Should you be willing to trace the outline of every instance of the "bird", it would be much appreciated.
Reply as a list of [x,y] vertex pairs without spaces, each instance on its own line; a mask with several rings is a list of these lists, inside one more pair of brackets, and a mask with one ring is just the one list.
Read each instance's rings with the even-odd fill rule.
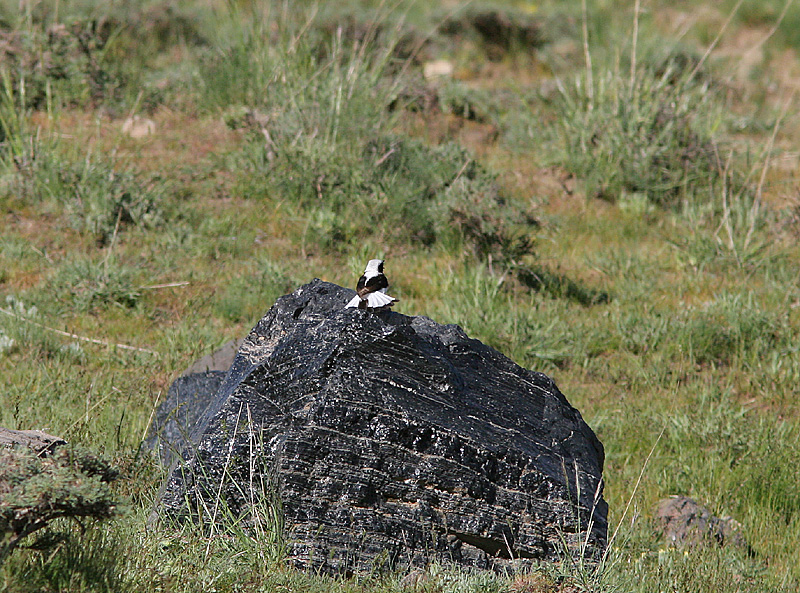
[[345,306],[345,308],[376,309],[386,307],[391,307],[398,299],[385,294],[389,285],[386,277],[383,272],[384,266],[384,260],[378,259],[372,259],[367,263],[365,271],[358,281],[356,289],[357,293]]

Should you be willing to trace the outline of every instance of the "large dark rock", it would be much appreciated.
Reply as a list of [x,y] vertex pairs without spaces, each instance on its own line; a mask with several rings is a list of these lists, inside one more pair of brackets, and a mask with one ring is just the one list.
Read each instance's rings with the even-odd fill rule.
[[548,376],[523,369],[496,351],[466,336],[457,325],[439,325],[427,318],[343,308],[355,291],[315,280],[278,300],[246,338],[212,402],[206,407],[191,434],[191,446],[174,463],[161,491],[156,513],[172,519],[216,520],[225,515],[251,521],[264,510],[257,501],[270,500],[269,488],[277,488],[282,506],[288,555],[297,565],[332,572],[364,571],[386,566],[420,565],[432,560],[489,568],[544,559],[557,559],[568,545],[571,553],[597,557],[606,545],[607,507],[602,498],[603,446]]
[[157,408],[144,445],[155,452],[158,460],[168,468],[177,457],[182,457],[190,445],[190,436],[206,408],[214,401],[218,390],[226,376],[226,372],[216,370],[188,373],[179,377],[171,384],[164,402]]
[[157,409],[145,440],[144,445],[155,452],[160,462],[169,467],[177,456],[182,456],[189,443],[189,437],[200,417],[208,406],[215,398],[217,391],[224,380],[230,367],[243,340],[235,339],[227,342],[214,352],[199,359],[171,384],[165,400]]

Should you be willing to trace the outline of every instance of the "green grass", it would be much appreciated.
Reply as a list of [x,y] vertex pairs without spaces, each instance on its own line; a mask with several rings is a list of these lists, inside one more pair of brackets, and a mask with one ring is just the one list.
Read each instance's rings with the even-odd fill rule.
[[[791,148],[800,140],[800,129],[777,90],[800,61],[791,27],[798,10],[791,7],[756,67],[740,70],[736,39],[761,39],[775,23],[783,2],[744,3],[705,62],[700,60],[736,4],[645,2],[634,53],[633,3],[586,2],[591,71],[584,56],[582,2],[498,2],[511,20],[512,42],[504,46],[480,36],[470,20],[494,6],[479,2],[469,10],[345,0],[308,8],[275,2],[152,2],[135,5],[60,4],[0,2],[0,28],[25,50],[3,64],[0,124],[0,426],[43,429],[108,456],[123,472],[113,491],[126,501],[124,515],[107,523],[53,524],[35,547],[18,549],[0,568],[0,588],[10,591],[241,591],[400,592],[402,573],[335,579],[295,571],[287,564],[264,498],[261,537],[229,516],[214,534],[192,525],[151,527],[146,524],[163,473],[139,447],[154,409],[176,374],[229,339],[243,336],[278,297],[315,277],[351,286],[369,257],[384,257],[400,312],[456,324],[525,367],[550,374],[607,448],[605,476],[613,545],[597,572],[568,560],[526,576],[506,577],[432,566],[415,590],[427,592],[502,591],[794,591],[798,589],[800,426],[800,259]],[[684,493],[739,521],[754,554],[731,548],[672,549],[654,534],[651,516],[658,499]],[[124,136],[121,123],[132,113],[153,118],[157,133],[139,140]],[[426,83],[421,68],[428,59],[452,59],[456,79]],[[661,16],[672,9],[687,15],[681,36]],[[529,44],[520,35],[538,21],[544,36]],[[49,58],[50,69],[31,66],[39,56]]]
[[666,64],[663,74],[644,69],[636,74],[633,83],[616,73],[601,73],[596,80],[580,79],[564,86],[557,102],[557,121],[560,128],[554,133],[562,145],[563,156],[558,161],[569,171],[585,181],[587,195],[613,201],[636,200],[638,195],[657,205],[670,205],[695,198],[693,194],[719,182],[721,165],[717,161],[716,153],[720,150],[714,143],[711,128],[718,126],[720,108],[713,105],[713,93],[704,85],[693,84],[688,73],[675,71],[673,64]]

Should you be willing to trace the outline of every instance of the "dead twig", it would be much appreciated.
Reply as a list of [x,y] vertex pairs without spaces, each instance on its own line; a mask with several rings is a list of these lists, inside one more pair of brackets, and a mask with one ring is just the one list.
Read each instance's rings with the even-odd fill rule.
[[456,175],[453,180],[450,184],[451,186],[455,184],[461,176],[472,161],[472,159],[468,158],[463,165]]
[[376,168],[380,166],[395,152],[395,148],[393,147],[390,149],[382,156],[376,161],[375,166]]

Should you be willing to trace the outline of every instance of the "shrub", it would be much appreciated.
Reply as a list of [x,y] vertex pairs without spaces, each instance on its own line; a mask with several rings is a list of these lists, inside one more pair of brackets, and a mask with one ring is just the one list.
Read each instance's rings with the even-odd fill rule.
[[642,194],[652,203],[662,206],[671,206],[706,189],[720,178],[722,173],[717,157],[713,133],[720,120],[721,109],[708,82],[699,82],[672,60],[664,65],[640,69],[632,84],[618,72],[605,72],[589,88],[582,77],[561,88],[555,100],[557,116],[553,131],[560,149],[559,160],[561,165],[585,181],[588,195],[615,202],[625,195]]
[[451,143],[431,148],[420,141],[397,135],[382,135],[375,138],[361,140],[362,151],[349,160],[333,159],[322,161],[317,159],[318,154],[298,150],[276,160],[265,180],[274,192],[289,199],[309,215],[308,237],[328,249],[343,249],[371,235],[388,242],[417,242],[429,246],[439,240],[454,248],[465,247],[480,258],[490,254],[501,260],[511,260],[531,252],[533,243],[531,231],[537,222],[507,200],[494,176],[479,164],[463,148]]
[[443,197],[438,206],[437,226],[440,234],[447,232],[447,229],[454,229],[479,257],[492,256],[500,262],[511,263],[521,257],[532,253],[534,241],[530,231],[538,224],[534,218],[512,206],[501,193],[495,179],[480,169],[471,176],[461,175],[445,189]]
[[690,308],[678,314],[651,312],[646,315],[637,313],[623,317],[618,324],[622,347],[635,354],[661,350],[671,356],[687,356],[696,364],[730,364],[738,357],[749,355],[759,357],[781,345],[789,345],[790,333],[784,328],[776,315],[761,310],[751,297],[723,293],[701,308]]
[[61,154],[55,142],[41,139],[38,134],[28,130],[24,114],[9,108],[7,99],[0,104],[0,119],[7,142],[6,150],[0,154],[0,162],[5,170],[4,183],[0,184],[0,199],[12,198],[34,204],[48,204],[66,213],[72,227],[93,237],[99,246],[107,245],[114,235],[129,225],[149,227],[159,226],[164,219],[160,205],[162,201],[164,185],[158,177],[146,181],[131,170],[116,170],[114,164],[103,159],[93,159],[88,155],[81,159],[73,159]]
[[100,160],[91,161],[88,157],[82,162],[71,162],[57,158],[48,163],[38,172],[41,185],[41,193],[52,197],[64,208],[74,229],[94,237],[99,246],[107,245],[115,233],[127,225],[150,227],[158,226],[164,221],[160,206],[163,186],[158,178],[145,182],[130,170],[116,171],[111,163]]
[[[199,30],[199,15],[206,7],[180,6],[175,2],[103,3],[92,2],[10,2],[0,3],[0,60],[15,85],[25,84],[25,107],[50,111],[59,106],[82,106],[104,104],[114,108],[127,99],[146,109],[152,109],[164,94],[164,88],[155,88],[143,75],[143,66],[170,45],[198,45],[205,41]],[[175,76],[174,71],[165,82],[169,84]]]
[[[508,260],[530,251],[530,219],[508,204],[493,175],[476,163],[466,151],[453,143],[431,148],[420,141],[392,133],[403,110],[398,100],[408,87],[402,64],[396,60],[396,47],[402,31],[379,22],[358,29],[358,34],[348,39],[342,29],[302,28],[292,37],[275,39],[262,15],[253,15],[231,45],[221,48],[220,55],[200,67],[207,95],[225,108],[228,125],[249,129],[251,141],[244,151],[252,175],[243,181],[239,192],[254,197],[265,195],[295,205],[307,222],[304,240],[327,250],[344,250],[370,236],[389,242],[418,242],[429,246],[439,239],[456,238],[481,257],[492,253]],[[288,31],[298,31],[294,21],[284,14],[280,16]],[[227,82],[233,71],[239,80]]]
[[31,450],[19,448],[0,450],[0,558],[1,564],[25,537],[45,527],[57,518],[85,518],[108,519],[117,513],[117,503],[111,493],[108,484],[118,477],[118,471],[103,460],[84,449],[70,446],[60,448],[51,457],[40,458]]
[[115,26],[106,18],[87,18],[73,21],[68,25],[58,22],[46,24],[44,20],[29,20],[25,26],[12,31],[0,30],[0,34],[4,47],[0,52],[4,59],[5,66],[15,85],[25,85],[25,107],[42,110],[52,108],[55,97],[65,104],[82,105],[104,101],[115,98],[122,84],[121,74],[105,58],[106,47],[113,41]]

